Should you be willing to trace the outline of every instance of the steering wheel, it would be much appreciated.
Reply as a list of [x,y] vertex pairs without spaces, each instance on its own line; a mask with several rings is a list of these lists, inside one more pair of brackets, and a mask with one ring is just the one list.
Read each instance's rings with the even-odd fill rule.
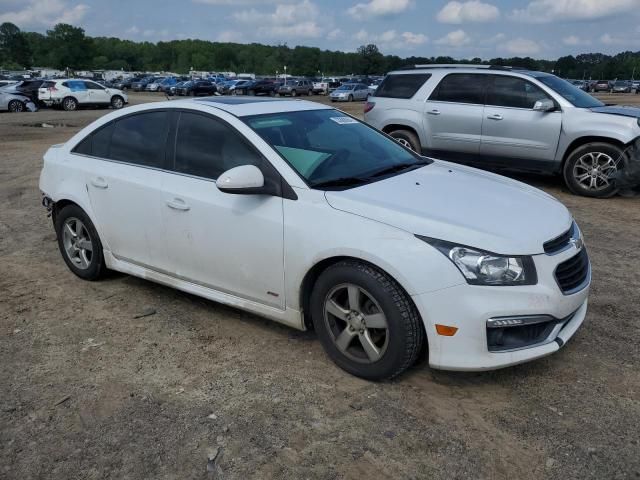
[[314,182],[322,179],[326,173],[330,171],[331,167],[347,159],[349,155],[349,151],[343,148],[338,150],[332,155],[324,161],[317,166],[312,172],[308,178],[309,181],[313,183]]

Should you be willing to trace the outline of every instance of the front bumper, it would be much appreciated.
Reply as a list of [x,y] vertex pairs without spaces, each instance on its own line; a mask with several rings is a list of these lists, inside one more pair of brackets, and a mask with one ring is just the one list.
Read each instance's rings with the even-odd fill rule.
[[[584,321],[587,309],[590,275],[585,287],[571,295],[563,294],[557,284],[553,273],[558,264],[577,254],[579,250],[573,248],[556,255],[538,255],[533,257],[538,275],[538,284],[529,286],[499,287],[473,286],[465,283],[445,289],[413,296],[414,301],[422,317],[427,334],[430,367],[447,370],[476,371],[496,369],[527,362],[556,352],[571,338]],[[492,318],[547,314],[557,319],[567,319],[550,337],[530,347],[496,352],[489,351],[487,321]],[[435,324],[442,324],[457,327],[458,331],[452,336],[437,335]]]
[[330,100],[333,101],[347,101],[348,99],[348,97],[344,96],[336,96],[330,95]]

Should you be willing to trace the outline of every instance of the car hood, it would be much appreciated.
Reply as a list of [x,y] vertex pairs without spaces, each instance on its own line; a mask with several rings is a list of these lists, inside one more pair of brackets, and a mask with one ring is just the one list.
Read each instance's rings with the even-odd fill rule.
[[597,107],[591,108],[591,112],[609,114],[639,118],[640,118],[640,108],[636,107],[626,106],[603,106],[601,107]]
[[566,207],[549,195],[537,189],[505,177],[475,169],[435,160],[431,165],[380,181],[344,191],[327,191],[324,196],[333,208],[384,223],[412,233],[502,254],[530,255],[543,253],[543,243],[558,236],[569,229],[573,218]]

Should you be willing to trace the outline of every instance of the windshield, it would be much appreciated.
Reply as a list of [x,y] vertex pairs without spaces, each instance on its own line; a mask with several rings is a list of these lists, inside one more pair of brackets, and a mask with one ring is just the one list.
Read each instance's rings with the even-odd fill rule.
[[576,107],[583,108],[591,108],[604,106],[604,103],[587,93],[567,81],[553,75],[534,75],[534,77],[545,85],[553,90]]
[[343,85],[336,89],[337,90],[345,91],[349,90],[352,90],[354,87],[354,85]]
[[246,123],[284,158],[312,188],[329,189],[342,189],[360,185],[430,163],[427,159],[417,156],[391,139],[351,117],[335,109],[324,109],[250,116],[243,119]]
[[615,84],[615,86],[627,86],[627,82],[625,81],[616,81]]

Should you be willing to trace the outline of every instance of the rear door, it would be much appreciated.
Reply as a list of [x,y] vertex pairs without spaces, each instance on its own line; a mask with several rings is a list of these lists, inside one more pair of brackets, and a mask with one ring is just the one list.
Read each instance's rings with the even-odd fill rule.
[[430,150],[462,155],[477,156],[480,151],[485,93],[488,75],[468,73],[450,73],[443,78],[425,103],[424,118],[424,123]]
[[80,80],[69,80],[62,83],[62,86],[67,87],[74,98],[81,104],[86,104],[90,103],[90,97],[89,92],[86,86],[84,81]]
[[[562,115],[560,108],[553,112],[534,111],[533,107],[537,100],[554,100],[541,89],[525,79],[507,75],[490,75],[488,91],[482,126],[482,138],[480,152],[484,160],[489,162],[506,160],[522,164],[513,167],[536,168],[536,162],[541,166],[546,162],[554,162],[561,129]],[[533,161],[529,166],[527,161]]]
[[123,117],[94,133],[91,140],[92,167],[87,170],[87,187],[93,210],[109,249],[116,258],[150,268],[159,269],[166,257],[163,232],[162,212],[163,204],[161,185],[165,158],[168,123],[166,111],[158,110],[138,113]]

